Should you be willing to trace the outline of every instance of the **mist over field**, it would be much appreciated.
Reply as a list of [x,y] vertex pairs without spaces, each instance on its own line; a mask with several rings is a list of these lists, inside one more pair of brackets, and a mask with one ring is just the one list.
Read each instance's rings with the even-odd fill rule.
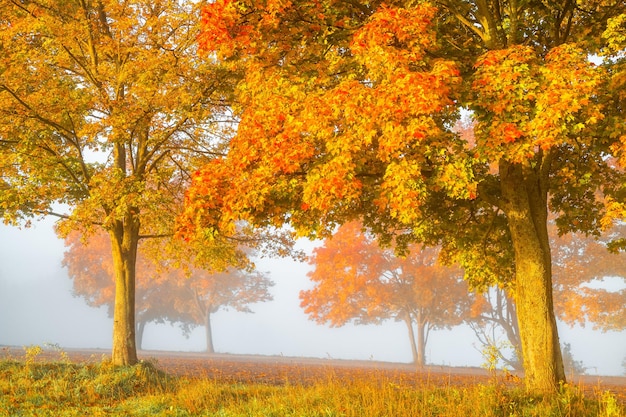
[[[52,229],[53,220],[44,220],[28,230],[2,226],[0,232],[0,345],[56,345],[69,348],[111,348],[112,320],[107,317],[106,308],[89,308],[83,300],[72,296],[72,283],[61,263],[65,248]],[[253,315],[231,311],[220,311],[214,314],[212,320],[215,351],[221,353],[275,355],[404,362],[411,362],[411,352],[405,324],[386,320],[382,325],[331,327],[318,325],[309,320],[299,305],[299,292],[312,286],[306,275],[311,266],[288,260],[261,259],[256,266],[276,283],[270,290],[275,300],[252,305]],[[598,332],[588,328],[573,328],[560,324],[560,342],[570,344],[574,359],[582,362],[587,374],[620,375],[624,373],[622,362],[626,354],[626,332]],[[470,328],[462,326],[448,331],[435,331],[430,334],[426,354],[427,364],[479,367],[484,362],[478,341]],[[186,338],[178,327],[150,324],[145,329],[143,348],[149,350],[203,351],[205,347],[204,328],[199,326]],[[303,241],[300,246],[309,251],[314,245]]]

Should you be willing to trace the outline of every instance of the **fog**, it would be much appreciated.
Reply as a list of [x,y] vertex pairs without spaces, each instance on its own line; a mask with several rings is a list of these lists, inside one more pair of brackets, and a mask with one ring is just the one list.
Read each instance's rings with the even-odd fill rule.
[[[38,222],[27,230],[0,225],[0,345],[24,346],[50,344],[68,348],[111,348],[112,320],[107,316],[105,308],[91,308],[80,298],[72,297],[72,283],[61,263],[64,250],[63,242],[56,237],[52,229],[53,220]],[[411,362],[411,352],[405,324],[391,321],[379,325],[357,326],[349,325],[338,328],[318,325],[310,321],[299,306],[299,292],[312,286],[306,276],[309,265],[283,259],[261,259],[256,266],[276,283],[271,289],[274,301],[252,305],[253,315],[231,311],[220,311],[212,316],[215,351],[223,353],[275,355],[404,362]],[[588,374],[605,375],[620,375],[624,373],[622,362],[626,356],[626,332],[600,332],[578,327],[572,328],[561,324],[559,328],[562,343],[570,343],[574,359],[583,362]],[[430,334],[425,357],[430,365],[479,366],[484,362],[477,339],[469,328],[463,326],[447,331],[435,331]],[[151,324],[146,325],[142,348],[149,350],[203,351],[205,347],[204,327],[196,328],[187,339],[177,327]],[[303,241],[300,247],[309,251],[313,244]]]

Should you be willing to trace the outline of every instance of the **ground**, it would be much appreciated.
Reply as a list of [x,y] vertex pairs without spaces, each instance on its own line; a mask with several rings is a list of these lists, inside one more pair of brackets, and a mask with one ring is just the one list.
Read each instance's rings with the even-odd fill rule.
[[[218,379],[222,381],[238,383],[287,384],[307,384],[330,378],[343,379],[370,377],[411,384],[417,386],[486,384],[494,380],[494,375],[482,368],[430,366],[418,369],[412,364],[371,361],[342,360],[272,356],[192,353],[187,352],[140,351],[139,358],[153,363],[160,369],[170,374],[199,378]],[[582,376],[569,376],[569,383],[581,387],[588,395],[596,395],[605,391],[610,391],[615,394],[619,403],[626,404],[626,377],[580,375]],[[70,360],[74,362],[97,362],[110,357],[110,351],[95,349],[70,349],[48,348],[37,356],[37,360],[46,361]],[[17,347],[0,347],[0,360],[9,358],[23,360],[26,355],[25,349]],[[499,371],[495,376],[498,382],[513,386],[521,383],[520,376]]]

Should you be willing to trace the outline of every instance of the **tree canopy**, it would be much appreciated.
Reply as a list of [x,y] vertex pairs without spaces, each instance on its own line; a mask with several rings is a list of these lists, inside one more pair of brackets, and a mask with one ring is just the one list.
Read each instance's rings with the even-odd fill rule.
[[[596,65],[587,58],[617,42],[623,49],[623,17],[626,5],[618,0],[559,1],[550,3],[512,0],[413,2],[238,1],[218,0],[204,7],[201,46],[228,68],[244,73],[234,92],[239,125],[226,158],[217,159],[195,174],[189,193],[183,223],[188,230],[218,230],[226,235],[240,219],[258,225],[291,223],[303,236],[326,236],[339,224],[358,218],[385,243],[392,241],[401,249],[413,241],[442,245],[442,257],[461,263],[473,287],[508,279],[516,301],[527,389],[539,392],[554,392],[565,379],[553,307],[550,244],[547,230],[548,210],[555,212],[560,231],[596,232],[605,213],[606,196],[618,205],[611,209],[619,215],[623,173],[607,155],[621,153],[624,128],[623,97],[619,59]],[[470,143],[452,129],[462,109],[470,110],[475,123],[475,140]],[[499,273],[509,267],[511,274]]]

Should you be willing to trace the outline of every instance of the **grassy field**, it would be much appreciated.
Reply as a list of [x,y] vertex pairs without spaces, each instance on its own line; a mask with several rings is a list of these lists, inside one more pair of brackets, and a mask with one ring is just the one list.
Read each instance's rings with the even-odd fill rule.
[[624,404],[620,404],[615,395],[607,391],[585,396],[580,387],[564,386],[558,396],[550,399],[529,396],[521,389],[494,378],[490,382],[462,386],[437,383],[417,386],[388,378],[384,375],[363,377],[356,372],[352,378],[337,378],[331,373],[314,381],[277,384],[226,381],[216,378],[200,378],[167,375],[150,362],[143,362],[133,367],[116,368],[106,361],[91,363],[73,363],[66,355],[55,361],[40,361],[41,348],[31,347],[21,359],[4,358],[0,362],[0,416],[257,416],[270,417],[303,416],[348,416],[352,417],[385,416],[393,417],[416,416],[586,416],[621,417],[626,415]]

